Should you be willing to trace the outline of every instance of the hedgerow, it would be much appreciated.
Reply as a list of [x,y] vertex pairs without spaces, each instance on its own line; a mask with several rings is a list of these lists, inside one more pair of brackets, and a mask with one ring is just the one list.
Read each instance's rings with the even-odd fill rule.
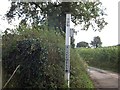
[[88,62],[89,65],[92,66],[103,69],[112,71],[117,72],[118,72],[118,59],[119,61],[118,57],[119,57],[118,51],[119,46],[112,46],[114,47],[109,47],[95,48],[91,49],[93,48],[81,48],[77,49],[80,56],[87,62]]
[[[65,62],[65,42],[64,37],[62,37],[58,29],[58,31],[53,30],[49,30],[45,29],[45,30],[39,28],[28,28],[24,27],[21,29],[16,29],[17,32],[12,34],[8,33],[8,34],[3,35],[3,44],[2,49],[3,49],[2,53],[3,71],[3,85],[5,84],[10,77],[17,66],[20,65],[20,68],[18,69],[16,73],[6,87],[7,88],[48,88],[46,89],[55,88],[67,88],[67,87],[64,76]],[[82,61],[77,53],[74,49],[71,49],[71,79],[70,84],[71,88],[93,88],[93,85],[86,71],[86,69],[85,62]]]

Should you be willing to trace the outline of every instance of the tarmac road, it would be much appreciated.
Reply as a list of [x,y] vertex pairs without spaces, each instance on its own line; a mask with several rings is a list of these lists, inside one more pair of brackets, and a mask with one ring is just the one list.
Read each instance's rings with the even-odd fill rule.
[[[99,90],[103,88],[104,90],[108,88],[110,88],[107,90],[111,89],[114,90],[118,90],[118,87],[120,88],[120,85],[118,85],[118,74],[103,70],[91,67],[88,67],[88,72],[90,76],[94,83],[95,87]],[[117,89],[115,89],[116,87]]]

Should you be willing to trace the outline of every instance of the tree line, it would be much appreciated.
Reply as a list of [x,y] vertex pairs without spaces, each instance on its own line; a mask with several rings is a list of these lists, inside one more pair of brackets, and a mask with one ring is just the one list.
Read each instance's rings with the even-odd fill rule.
[[90,44],[84,41],[82,41],[76,44],[78,45],[75,47],[81,47],[90,48],[90,47],[91,44],[91,47],[97,48],[102,46],[102,44],[101,40],[99,36],[97,36],[93,38],[93,41],[91,41],[90,45],[88,45]]

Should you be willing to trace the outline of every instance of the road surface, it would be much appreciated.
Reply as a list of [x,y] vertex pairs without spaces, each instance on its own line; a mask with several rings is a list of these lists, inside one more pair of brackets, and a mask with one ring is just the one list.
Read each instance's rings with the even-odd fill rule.
[[118,78],[118,74],[103,70],[91,67],[88,67],[88,72],[90,76],[94,83],[96,89],[97,88],[99,90],[103,89],[105,90],[109,89],[108,90],[110,89],[111,90],[120,90],[120,85],[118,85],[118,80],[119,82]]

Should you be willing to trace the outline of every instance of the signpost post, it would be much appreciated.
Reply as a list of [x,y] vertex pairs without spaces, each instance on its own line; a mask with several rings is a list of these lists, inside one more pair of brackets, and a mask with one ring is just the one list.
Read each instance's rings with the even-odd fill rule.
[[71,33],[70,28],[71,14],[66,14],[66,36],[65,49],[65,79],[67,83],[69,89],[70,85],[70,36],[71,38],[70,31]]

